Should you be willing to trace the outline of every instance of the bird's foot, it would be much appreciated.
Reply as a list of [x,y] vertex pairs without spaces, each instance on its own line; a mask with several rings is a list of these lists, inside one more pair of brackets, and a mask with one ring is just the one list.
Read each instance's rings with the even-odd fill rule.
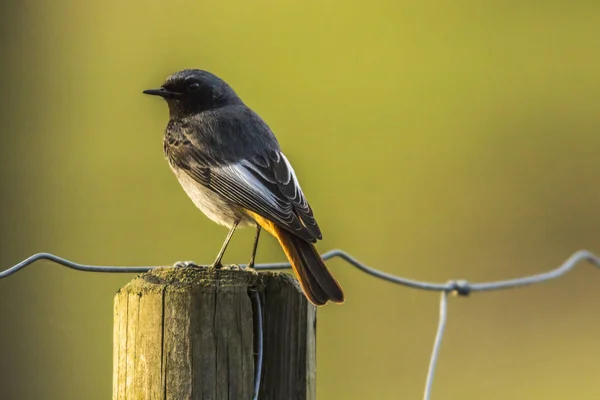
[[213,264],[211,267],[216,269],[227,270],[233,270],[238,271],[244,269],[244,268],[236,264],[223,265],[221,264],[217,265]]
[[178,261],[174,263],[173,267],[176,268],[181,268],[196,267],[200,267],[192,261]]

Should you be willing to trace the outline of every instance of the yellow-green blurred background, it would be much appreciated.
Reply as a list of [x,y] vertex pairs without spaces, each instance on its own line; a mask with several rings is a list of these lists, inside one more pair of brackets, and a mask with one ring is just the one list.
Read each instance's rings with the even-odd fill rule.
[[[163,159],[161,143],[168,110],[161,100],[141,95],[143,89],[159,86],[167,75],[181,68],[205,68],[224,78],[272,127],[293,164],[325,235],[319,249],[343,248],[368,264],[398,275],[439,282],[458,277],[480,282],[540,272],[555,266],[580,247],[600,252],[600,6],[599,2],[525,1],[269,1],[10,0],[2,9],[1,142],[1,265],[3,269],[38,251],[50,251],[82,263],[124,265],[166,265],[178,260],[212,261],[227,231],[206,219],[185,195]],[[433,399],[597,399],[599,395],[600,271],[584,266],[559,281],[525,289],[473,295],[470,299],[451,299],[448,324],[433,392]],[[0,283],[0,399],[108,399],[112,393],[112,295],[133,276],[81,274],[42,262]],[[319,309],[317,389],[319,399],[420,399],[437,319],[438,295],[395,286],[366,276],[338,260],[328,263],[347,292],[347,304]],[[253,231],[238,232],[224,261],[247,262]],[[259,247],[259,261],[279,261],[284,257],[274,241],[265,235]]]

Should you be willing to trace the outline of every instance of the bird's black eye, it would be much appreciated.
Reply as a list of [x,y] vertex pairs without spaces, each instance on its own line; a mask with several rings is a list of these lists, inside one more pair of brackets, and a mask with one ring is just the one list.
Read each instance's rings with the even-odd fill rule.
[[193,82],[189,83],[187,87],[188,87],[188,91],[192,92],[197,91],[200,87],[200,83],[196,82]]

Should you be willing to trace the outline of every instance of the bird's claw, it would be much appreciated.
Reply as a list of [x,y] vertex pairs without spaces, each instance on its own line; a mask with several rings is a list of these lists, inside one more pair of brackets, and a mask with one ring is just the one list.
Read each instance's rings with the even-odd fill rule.
[[239,266],[241,265],[233,264],[224,265],[220,264],[212,264],[211,267],[212,268],[223,270],[232,270],[237,271],[245,269],[246,268]]
[[172,266],[175,268],[184,268],[193,267],[197,267],[199,266],[192,261],[178,261]]

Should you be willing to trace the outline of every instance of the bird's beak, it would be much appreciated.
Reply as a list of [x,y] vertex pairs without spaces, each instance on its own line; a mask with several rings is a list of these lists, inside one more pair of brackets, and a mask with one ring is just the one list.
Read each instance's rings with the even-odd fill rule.
[[168,91],[163,88],[159,88],[161,89],[152,89],[144,90],[143,93],[145,94],[163,97],[164,98],[168,98],[173,97],[177,94],[176,93]]

